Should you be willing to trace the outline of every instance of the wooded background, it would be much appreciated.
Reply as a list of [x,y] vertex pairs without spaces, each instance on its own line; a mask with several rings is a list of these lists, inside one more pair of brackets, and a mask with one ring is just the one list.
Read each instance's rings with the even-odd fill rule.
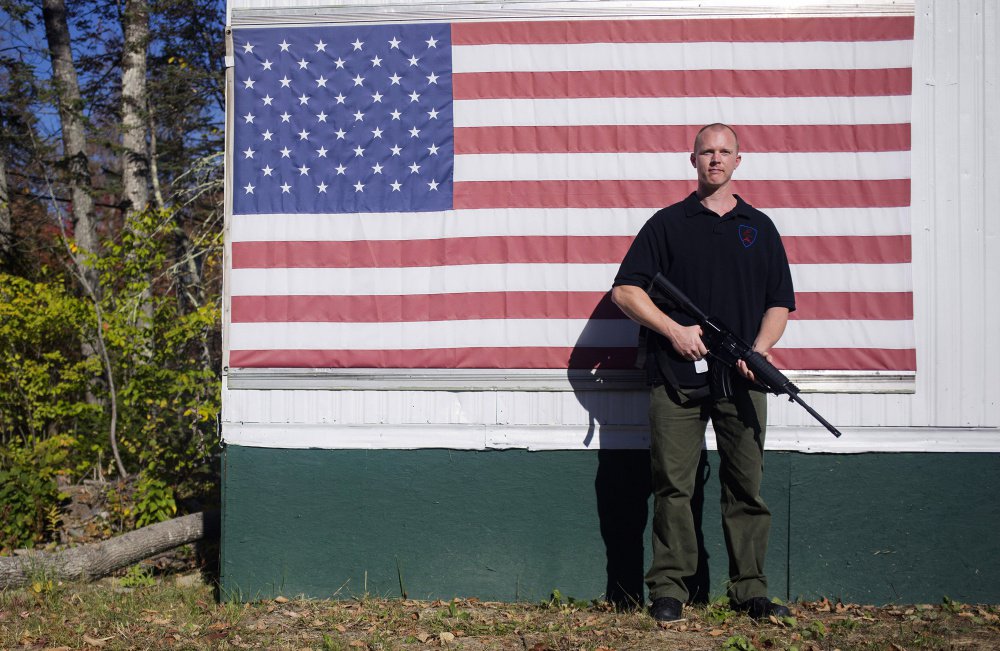
[[211,0],[127,0],[120,3],[0,0],[0,405],[0,551],[58,540],[63,523],[59,506],[67,486],[87,480],[107,485],[106,534],[150,524],[217,500],[223,198],[224,86],[224,3]]

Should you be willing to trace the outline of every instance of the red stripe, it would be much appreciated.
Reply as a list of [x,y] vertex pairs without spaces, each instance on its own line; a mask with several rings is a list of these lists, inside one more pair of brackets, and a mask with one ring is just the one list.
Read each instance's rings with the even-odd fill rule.
[[530,369],[593,368],[597,367],[619,369],[634,368],[636,348],[615,348],[609,349],[587,348],[576,349],[565,347],[544,347],[499,348],[462,348],[407,350],[354,350],[340,351],[318,350],[267,350],[263,351],[235,350],[230,352],[230,366],[236,368],[483,368],[489,369],[520,368]]
[[[460,127],[455,129],[455,154],[522,153],[652,152],[690,152],[700,125],[591,125],[587,126],[562,126]],[[910,151],[910,123],[896,124],[832,125],[735,125],[742,152],[844,152],[867,151]]]
[[[485,292],[447,294],[356,296],[232,296],[231,317],[232,323],[269,322],[314,322],[361,323],[488,319],[626,319],[611,301],[607,292]],[[831,292],[827,293],[801,292],[796,294],[797,310],[790,315],[793,320],[902,320],[913,319],[912,294],[903,292],[865,293]]]
[[797,348],[795,349],[773,349],[773,362],[778,368],[786,370],[837,370],[860,371],[882,370],[891,371],[916,371],[916,351],[912,349],[887,349],[859,348],[837,349],[827,348],[817,349]]
[[[454,183],[454,209],[511,208],[657,208],[668,204],[670,197],[684,196],[694,190],[693,181],[483,181]],[[897,207],[910,205],[910,179],[893,179],[872,181],[847,180],[757,181],[733,181],[734,189],[748,198],[759,208]]]
[[516,44],[521,43],[633,43],[660,42],[750,42],[865,41],[908,40],[913,38],[914,22],[913,17],[823,17],[819,18],[779,18],[619,20],[570,21],[534,21],[495,23],[457,23],[452,25],[452,45]]
[[867,264],[888,263],[906,263],[911,261],[911,242],[908,234],[894,236],[786,236],[782,238],[789,261],[794,264],[826,264],[849,263]]
[[911,70],[907,68],[891,69],[801,70],[624,70],[463,73],[453,74],[453,93],[456,100],[526,98],[532,99],[628,97],[647,98],[672,97],[713,97],[723,92],[726,97],[839,97],[909,95],[911,91]]
[[859,320],[908,320],[913,318],[913,303],[912,292],[797,292],[795,296],[797,309],[791,315],[791,319],[806,320],[834,320],[838,319]]
[[621,261],[633,238],[629,236],[489,236],[419,240],[309,241],[303,242],[235,242],[232,246],[233,268],[389,268],[502,263],[616,263]]
[[[507,348],[471,348],[404,350],[234,350],[230,352],[229,367],[240,368],[432,368],[544,369],[575,368],[634,369],[636,348],[511,347]],[[911,349],[853,349],[777,349],[773,351],[776,367],[789,370],[915,371],[915,351]]]

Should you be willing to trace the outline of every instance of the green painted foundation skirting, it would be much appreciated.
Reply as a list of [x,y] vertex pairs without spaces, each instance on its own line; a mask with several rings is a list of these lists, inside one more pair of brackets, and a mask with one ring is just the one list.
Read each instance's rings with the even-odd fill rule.
[[[623,602],[643,598],[643,575],[649,556],[648,452],[632,450],[605,451],[297,450],[229,446],[225,448],[223,475],[222,595],[227,599],[256,600],[280,595],[317,597],[406,596],[418,599],[464,597],[509,601],[546,599],[554,589],[578,599],[609,598]],[[952,454],[918,453],[835,455],[769,452],[766,459],[764,496],[774,513],[767,567],[771,595],[794,600],[825,596],[863,603],[938,602],[945,596],[964,602],[999,603],[1000,595],[1000,454]],[[727,560],[718,512],[717,453],[707,452],[703,500],[704,566],[690,585],[700,598],[725,594]]]

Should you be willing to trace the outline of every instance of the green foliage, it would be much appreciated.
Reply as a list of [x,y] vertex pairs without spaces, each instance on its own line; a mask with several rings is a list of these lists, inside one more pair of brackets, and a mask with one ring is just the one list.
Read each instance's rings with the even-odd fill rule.
[[727,638],[722,647],[721,647],[723,651],[757,651],[757,649],[752,642],[742,635],[734,635]]
[[141,588],[154,586],[156,582],[150,571],[139,564],[130,567],[118,581],[122,587],[131,588]]
[[141,527],[170,519],[175,515],[177,510],[173,490],[163,481],[144,474],[140,477],[137,488],[136,513],[136,526]]
[[735,612],[731,609],[728,597],[724,596],[720,596],[707,605],[704,617],[708,623],[717,626],[725,623],[730,619],[735,616]]
[[827,628],[822,621],[814,621],[810,626],[803,631],[803,637],[808,639],[821,640],[825,638],[828,634]]
[[0,531],[0,548],[32,547],[43,540],[52,523],[50,512],[59,500],[65,498],[59,492],[55,477],[62,472],[74,439],[67,435],[57,435],[47,439],[30,436],[24,441],[15,438],[7,442],[6,446],[0,449],[0,514],[3,525]]

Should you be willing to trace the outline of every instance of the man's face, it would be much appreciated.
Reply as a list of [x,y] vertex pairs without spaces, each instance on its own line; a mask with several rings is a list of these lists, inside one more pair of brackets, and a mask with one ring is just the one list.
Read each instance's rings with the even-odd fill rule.
[[730,130],[723,127],[705,130],[695,143],[695,150],[691,155],[691,163],[697,170],[699,185],[716,188],[725,185],[731,178],[741,159],[737,149],[737,143],[734,135]]

